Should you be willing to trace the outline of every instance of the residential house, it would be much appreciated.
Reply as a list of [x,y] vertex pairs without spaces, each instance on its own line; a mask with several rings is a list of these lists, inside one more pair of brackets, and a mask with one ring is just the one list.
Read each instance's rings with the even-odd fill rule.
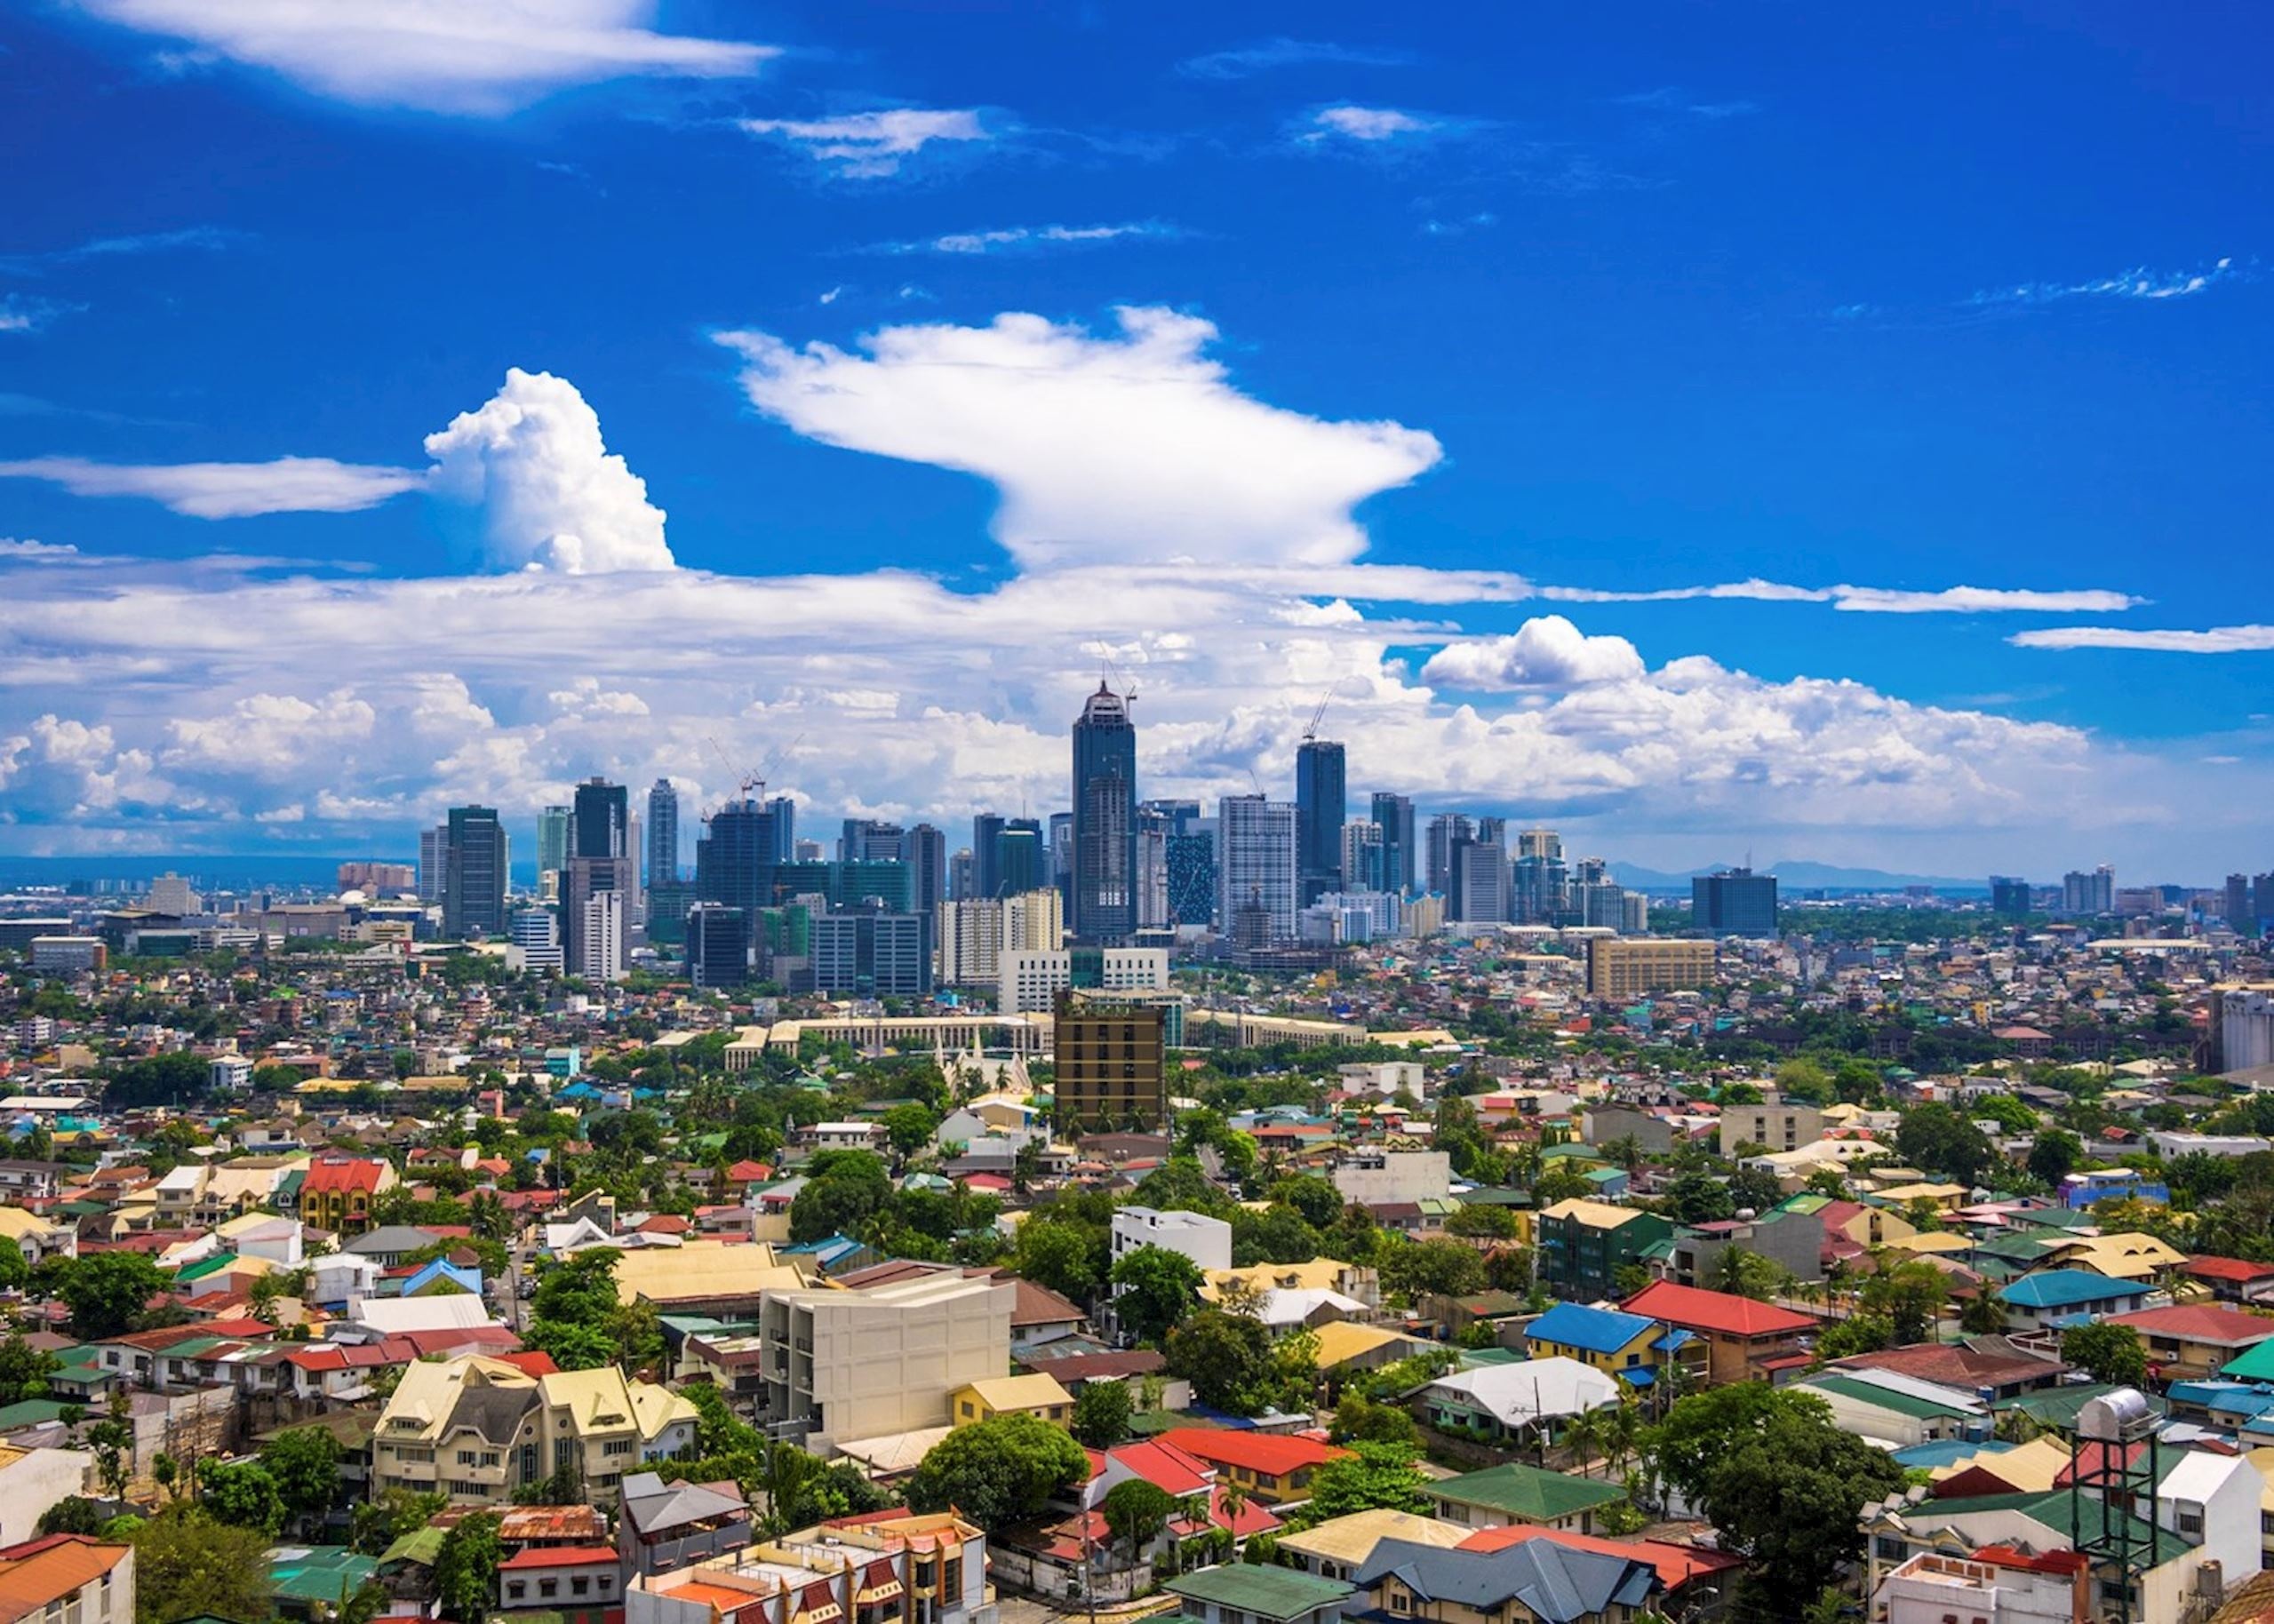
[[133,1624],[136,1607],[135,1550],[132,1545],[72,1534],[55,1534],[0,1548],[0,1624],[16,1624],[28,1620],[42,1624]]
[[2263,1263],[2216,1256],[2196,1256],[2189,1259],[2180,1270],[2190,1278],[2209,1287],[2214,1296],[2221,1302],[2253,1305],[2274,1302],[2274,1263]]
[[1560,1302],[1530,1322],[1521,1334],[1531,1359],[1560,1358],[1573,1360],[1640,1388],[1653,1383],[1660,1359],[1658,1345],[1667,1334],[1658,1322],[1643,1316],[1571,1302]]
[[1571,1357],[1552,1357],[1506,1363],[1487,1364],[1449,1373],[1430,1381],[1422,1390],[1421,1405],[1430,1424],[1446,1432],[1485,1433],[1496,1440],[1531,1443],[1552,1435],[1572,1416],[1617,1404],[1620,1392],[1618,1378]]
[[1296,1569],[1242,1564],[1213,1567],[1170,1578],[1163,1588],[1181,1600],[1183,1616],[1207,1624],[1341,1624],[1355,1588],[1349,1582],[1327,1579]]
[[657,1473],[641,1471],[624,1478],[616,1544],[626,1571],[636,1574],[654,1574],[708,1561],[747,1546],[753,1537],[751,1511],[739,1488],[730,1483],[706,1485],[681,1481],[666,1484]]
[[950,1395],[952,1425],[960,1427],[990,1420],[1001,1414],[1026,1413],[1061,1426],[1071,1421],[1074,1398],[1053,1376],[1046,1373],[988,1377],[964,1384]]
[[2160,1381],[2206,1378],[2232,1365],[2241,1355],[2274,1336],[2274,1320],[2232,1308],[2209,1304],[2182,1304],[2110,1316],[2110,1322],[2129,1327],[2139,1335],[2145,1348],[2151,1376]]
[[1783,1380],[1807,1365],[1809,1357],[1800,1340],[1818,1329],[1818,1322],[1808,1315],[1735,1295],[1656,1280],[1620,1305],[1625,1312],[1655,1319],[1672,1331],[1688,1331],[1694,1339],[1674,1350],[1693,1376],[1712,1386],[1743,1380]]
[[1468,1529],[1436,1518],[1379,1507],[1325,1520],[1300,1532],[1279,1536],[1277,1550],[1280,1559],[1316,1575],[1332,1580],[1351,1580],[1381,1542],[1387,1540],[1448,1548],[1472,1537]]
[[499,1611],[505,1615],[528,1611],[558,1613],[566,1624],[603,1624],[619,1608],[623,1572],[616,1548],[606,1544],[529,1547],[515,1552],[499,1562],[497,1577]]
[[1376,1617],[1427,1619],[1437,1624],[1501,1624],[1512,1619],[1526,1624],[1624,1624],[1648,1609],[1662,1587],[1656,1565],[1642,1556],[1531,1539],[1490,1549],[1444,1548],[1430,1544],[1386,1540],[1377,1544],[1354,1579]]
[[1236,1485],[1247,1496],[1273,1509],[1309,1501],[1311,1478],[1321,1465],[1346,1456],[1350,1452],[1308,1437],[1241,1430],[1191,1428],[1169,1429],[1156,1440],[1215,1469],[1218,1481]]
[[1544,1208],[1536,1217],[1536,1273],[1541,1286],[1565,1300],[1591,1301],[1617,1294],[1621,1270],[1641,1267],[1650,1248],[1672,1238],[1672,1226],[1665,1218],[1635,1209],[1575,1198]]
[[2082,1270],[2062,1269],[2025,1276],[1999,1289],[1997,1295],[2007,1310],[2009,1327],[2027,1331],[2058,1329],[2061,1323],[2079,1317],[2111,1316],[2136,1312],[2159,1295],[2151,1283],[2118,1280]]
[[1975,1394],[1882,1370],[1860,1370],[1817,1374],[1795,1384],[1795,1390],[1808,1393],[1828,1405],[1834,1423],[1844,1430],[1881,1445],[1906,1448],[1931,1442],[1953,1441],[1981,1443],[1991,1437],[1995,1422],[1989,1405]]
[[1611,1506],[1624,1503],[1628,1496],[1622,1484],[1564,1474],[1519,1462],[1507,1463],[1428,1483],[1424,1489],[1440,1519],[1467,1530],[1526,1524],[1592,1534],[1599,1517]]
[[304,1225],[338,1234],[360,1235],[373,1227],[372,1207],[378,1197],[401,1182],[392,1165],[383,1160],[328,1154],[312,1158],[302,1178],[298,1191],[299,1215]]
[[995,1624],[996,1608],[987,1580],[988,1540],[981,1530],[950,1513],[920,1516],[897,1510],[840,1519],[748,1547],[722,1561],[634,1577],[625,1588],[625,1624]]
[[836,1439],[864,1439],[951,1423],[951,1396],[969,1382],[1000,1377],[1009,1368],[1014,1286],[1008,1281],[932,1273],[858,1290],[767,1291],[759,1312],[766,1398],[762,1413],[772,1427],[802,1435],[817,1450]]

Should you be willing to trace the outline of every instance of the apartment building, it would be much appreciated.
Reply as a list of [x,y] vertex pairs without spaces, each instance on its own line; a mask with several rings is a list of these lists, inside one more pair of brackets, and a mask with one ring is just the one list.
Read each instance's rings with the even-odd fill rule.
[[1161,1007],[1063,991],[1057,999],[1054,1039],[1054,1112],[1060,1124],[1093,1131],[1143,1131],[1165,1126],[1169,1116],[1166,1060],[1168,1012]]
[[1770,1152],[1790,1151],[1815,1142],[1823,1136],[1824,1122],[1823,1111],[1810,1105],[1786,1103],[1772,1098],[1759,1104],[1723,1106],[1719,1126],[1718,1153],[1727,1158],[1740,1144],[1760,1145]]
[[1135,1205],[1118,1207],[1112,1215],[1111,1250],[1114,1262],[1132,1251],[1151,1246],[1183,1254],[1205,1271],[1232,1268],[1233,1234],[1231,1224],[1205,1214],[1179,1210],[1162,1211]]
[[987,1546],[985,1532],[950,1512],[921,1516],[893,1510],[834,1520],[694,1566],[636,1578],[626,1588],[624,1624],[995,1624],[997,1610],[987,1584]]
[[1575,1198],[1542,1210],[1536,1221],[1538,1283],[1560,1299],[1590,1302],[1614,1294],[1621,1268],[1641,1265],[1649,1248],[1672,1238],[1672,1226],[1665,1218],[1635,1209]]
[[594,1501],[616,1499],[625,1475],[654,1461],[686,1455],[694,1448],[698,1412],[684,1397],[656,1384],[627,1380],[616,1366],[533,1376],[505,1359],[473,1356],[441,1362],[417,1361],[406,1368],[373,1433],[372,1481],[375,1495],[392,1488],[445,1493],[455,1504],[507,1503],[516,1491],[565,1471],[574,1475]]
[[1614,1000],[1639,998],[1656,991],[1701,989],[1711,984],[1715,970],[1715,945],[1712,942],[1598,937],[1588,942],[1588,993],[1592,998]]
[[42,1624],[132,1624],[135,1613],[135,1552],[131,1545],[60,1533],[0,1548],[0,1624],[19,1624],[19,1620],[38,1620]]
[[1013,1283],[940,1272],[855,1290],[787,1290],[767,1292],[759,1310],[764,1401],[760,1419],[778,1436],[803,1438],[807,1447],[824,1453],[829,1443],[886,1436],[951,1423],[951,1395],[967,1384],[1001,1376],[1009,1369],[1010,1323],[1017,1294]]

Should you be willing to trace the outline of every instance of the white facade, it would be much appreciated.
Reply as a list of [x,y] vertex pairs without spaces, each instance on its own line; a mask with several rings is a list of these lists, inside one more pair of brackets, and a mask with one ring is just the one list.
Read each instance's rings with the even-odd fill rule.
[[2221,996],[2218,1009],[2222,1068],[2228,1073],[2274,1064],[2274,995],[2262,990],[2230,990]]
[[587,980],[613,983],[626,977],[625,948],[626,937],[626,892],[609,891],[595,892],[583,902],[579,939],[586,958],[582,975]]
[[1064,941],[1063,898],[1054,888],[998,898],[945,903],[939,914],[938,979],[945,985],[997,986],[1001,978],[1003,953],[1056,950]]
[[548,909],[528,909],[516,912],[511,919],[507,963],[516,970],[559,974],[563,967],[563,950],[560,938],[556,916]]
[[761,1303],[761,1333],[770,1418],[804,1430],[805,1446],[825,1454],[832,1441],[880,1437],[950,1423],[950,1393],[969,1381],[1001,1376],[1009,1367],[1013,1286],[1009,1283],[937,1273],[864,1290],[797,1290],[766,1293]]
[[[1007,951],[1002,957],[998,981],[998,1007],[1003,1015],[1045,1014],[1052,1012],[1057,993],[1073,986],[1073,955],[1070,950]],[[1166,948],[1110,947],[1099,950],[1099,990],[1108,991],[1164,991],[1169,986],[1169,952]]]
[[1232,1266],[1233,1231],[1228,1222],[1201,1214],[1180,1210],[1164,1211],[1127,1205],[1115,1210],[1113,1216],[1111,1250],[1114,1260],[1144,1246],[1157,1246],[1183,1254],[1204,1270],[1229,1270]]
[[1952,1617],[1991,1624],[2072,1624],[2077,1604],[2077,1583],[2071,1577],[1929,1553],[1912,1557],[1887,1575],[1873,1597],[1872,1616],[1891,1624],[1943,1624]]
[[[37,1520],[47,1509],[63,1499],[92,1492],[94,1456],[88,1451],[35,1447],[0,1468],[0,1547],[12,1546],[36,1538]],[[127,1616],[132,1614],[131,1591]]]
[[1359,1155],[1334,1170],[1334,1185],[1346,1201],[1367,1206],[1409,1202],[1448,1197],[1450,1190],[1449,1156],[1440,1151],[1402,1151]]
[[1271,940],[1289,943],[1297,937],[1297,807],[1256,795],[1223,797],[1219,802],[1217,840],[1218,864],[1218,920],[1228,934],[1239,910],[1258,900],[1269,915]]

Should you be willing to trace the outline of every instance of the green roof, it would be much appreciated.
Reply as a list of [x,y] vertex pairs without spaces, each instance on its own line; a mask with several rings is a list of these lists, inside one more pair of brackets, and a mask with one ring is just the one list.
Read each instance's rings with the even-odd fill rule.
[[1502,1347],[1460,1349],[1460,1368],[1464,1370],[1487,1366],[1508,1365],[1525,1362],[1529,1356],[1518,1350]]
[[[2023,1413],[2042,1425],[2062,1430],[2073,1429],[2079,1412],[2088,1400],[2119,1390],[2114,1386],[2103,1383],[2061,1387],[2022,1395],[1993,1404],[1994,1411]],[[2147,1396],[2149,1406],[2158,1413],[2164,1413],[2164,1401],[2151,1394]]]
[[2081,1540],[2088,1545],[2102,1540],[2112,1527],[2128,1525],[2128,1544],[2144,1553],[2152,1536],[2156,1564],[2173,1560],[2192,1548],[2180,1535],[2119,1512],[2111,1517],[2103,1502],[2089,1495],[2073,1495],[2067,1487],[2056,1490],[1927,1501],[1904,1510],[1907,1517],[1927,1512],[1942,1514],[1952,1520],[1974,1513],[2016,1512],[2056,1532],[2065,1546],[2071,1536],[2072,1515],[2082,1517]]
[[1481,1506],[1528,1522],[1550,1523],[1627,1498],[1624,1488],[1618,1484],[1577,1477],[1518,1463],[1509,1463],[1428,1484],[1424,1492],[1440,1500],[1466,1505]]
[[0,1431],[10,1431],[21,1428],[60,1420],[68,1416],[84,1416],[87,1413],[84,1405],[50,1399],[27,1399],[0,1408]]
[[2253,1345],[2221,1368],[2221,1375],[2244,1380],[2262,1381],[2270,1379],[2268,1373],[2274,1372],[2274,1338]]
[[1815,1390],[1836,1393],[1894,1413],[1919,1419],[1967,1416],[1977,1413],[1924,1397],[1910,1394],[1847,1376],[1828,1374],[1813,1377],[1797,1385],[1799,1391]]
[[272,1579],[279,1601],[337,1604],[344,1595],[351,1596],[376,1576],[377,1562],[344,1546],[284,1545],[270,1548],[267,1554]]
[[435,1564],[449,1531],[441,1527],[427,1525],[399,1537],[379,1556],[380,1565],[406,1562],[430,1568]]
[[1290,1620],[1338,1603],[1352,1595],[1354,1587],[1343,1581],[1321,1578],[1296,1569],[1239,1564],[1201,1570],[1169,1580],[1163,1588],[1173,1593],[1277,1620]]

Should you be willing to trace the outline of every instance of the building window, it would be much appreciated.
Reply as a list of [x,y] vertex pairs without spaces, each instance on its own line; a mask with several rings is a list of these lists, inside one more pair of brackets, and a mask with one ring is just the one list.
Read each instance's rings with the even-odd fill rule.
[[558,1581],[555,1579],[547,1578],[539,1580],[539,1596],[544,1598],[553,1598],[558,1595]]
[[525,1581],[516,1580],[507,1582],[507,1593],[509,1599],[516,1601],[523,1599],[526,1595],[526,1585]]

